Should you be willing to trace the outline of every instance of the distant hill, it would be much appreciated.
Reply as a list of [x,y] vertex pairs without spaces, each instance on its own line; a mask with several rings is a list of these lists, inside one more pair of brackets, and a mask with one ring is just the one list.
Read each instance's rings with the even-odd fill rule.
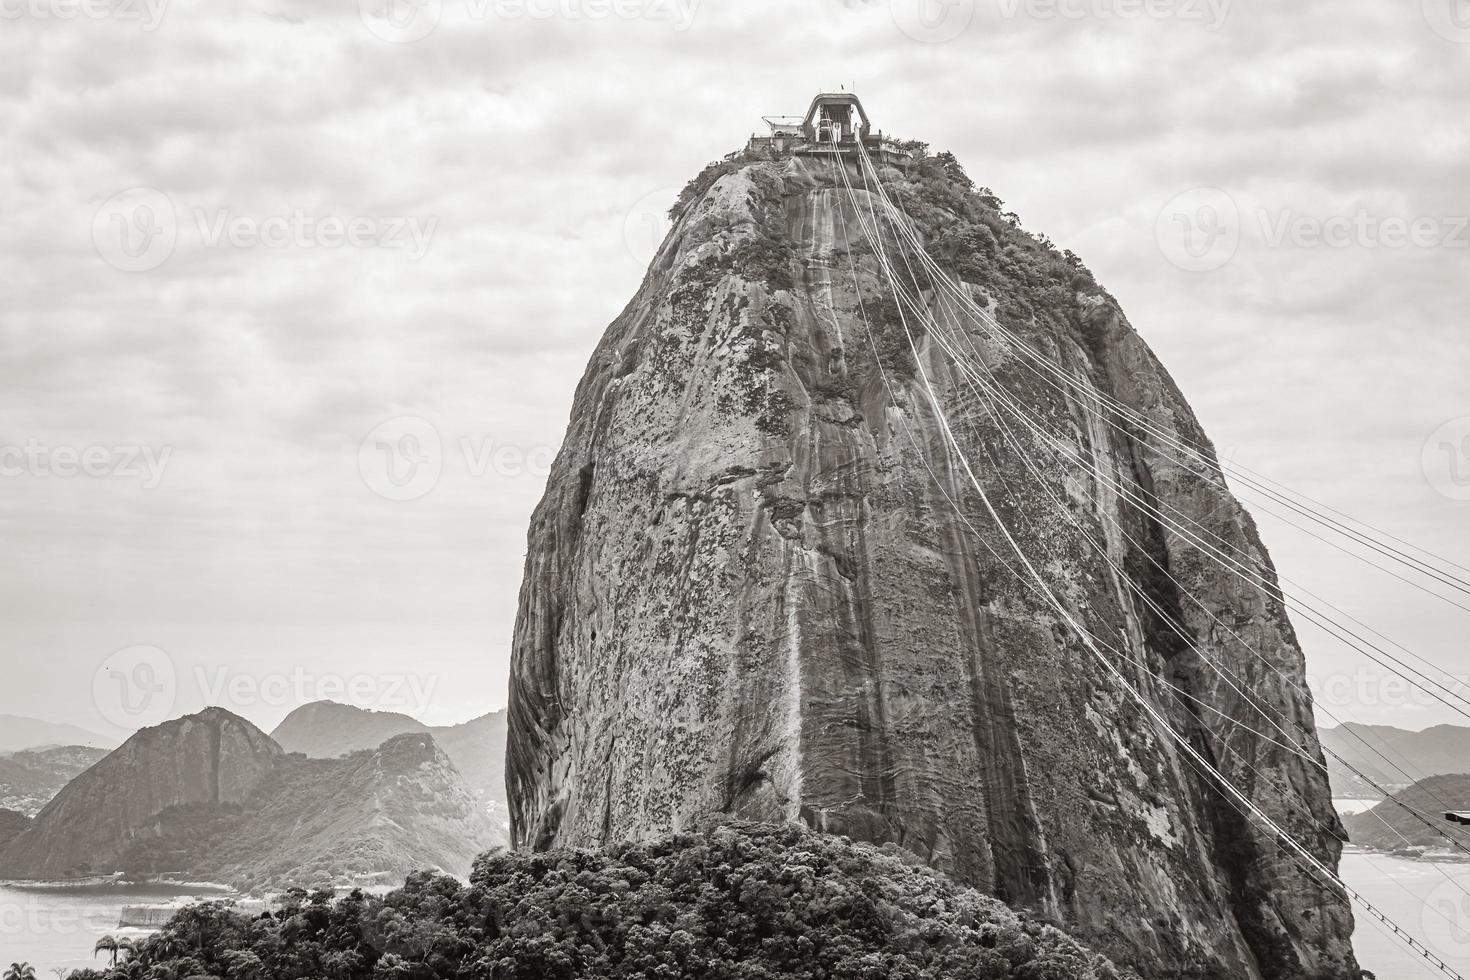
[[[1319,738],[1324,748],[1336,753],[1365,775],[1392,793],[1406,788],[1416,779],[1439,775],[1470,772],[1470,726],[1439,725],[1417,732],[1389,726],[1348,723],[1338,727],[1319,730]],[[1328,754],[1326,759],[1333,796],[1367,799],[1379,798],[1383,795]],[[1408,776],[1394,768],[1394,763],[1408,770]]]
[[435,727],[430,729],[434,737],[453,761],[478,798],[494,804],[504,804],[506,800],[504,769],[507,731],[507,712],[502,709],[454,726]]
[[161,813],[152,828],[153,836],[142,839],[122,854],[119,867],[133,875],[156,874],[186,867],[191,877],[231,883],[244,889],[355,883],[395,883],[414,870],[435,870],[467,877],[477,854],[508,842],[470,793],[446,755],[426,732],[394,736],[378,747],[328,761],[291,757],[271,771],[242,805],[231,807],[179,807]]
[[107,737],[71,724],[52,722],[28,717],[0,714],[0,754],[42,747],[76,745],[96,747],[108,749],[115,748],[119,743],[118,739]]
[[271,732],[271,737],[288,752],[300,752],[312,758],[336,758],[346,753],[376,747],[388,739],[400,734],[429,732],[429,727],[404,714],[393,712],[368,710],[332,701],[315,701],[296,708]]
[[0,807],[17,811],[32,817],[72,779],[107,755],[107,749],[84,746],[63,746],[52,748],[19,751],[0,757]]
[[313,758],[334,758],[349,752],[375,747],[388,737],[409,733],[429,733],[447,754],[477,798],[485,802],[500,822],[506,803],[504,767],[507,720],[505,710],[495,711],[455,726],[427,726],[401,713],[373,711],[331,701],[316,701],[293,710],[270,735],[288,752],[301,752]]
[[1430,827],[1393,801],[1384,801],[1367,811],[1342,818],[1343,824],[1353,844],[1396,852],[1419,847],[1434,851],[1451,851],[1467,855],[1445,839],[1446,834],[1470,850],[1470,828],[1443,820],[1443,810],[1470,810],[1470,774],[1448,774],[1429,777],[1394,795],[1393,799],[1418,811],[1429,822]]
[[399,877],[414,869],[431,868],[465,876],[476,854],[504,840],[449,759],[426,732],[395,736],[378,747],[328,761],[290,754],[248,721],[220,708],[211,709],[144,730],[66,786],[27,827],[0,850],[0,877],[50,879],[125,872],[139,876],[173,874],[193,880],[217,880],[246,888],[357,882]]

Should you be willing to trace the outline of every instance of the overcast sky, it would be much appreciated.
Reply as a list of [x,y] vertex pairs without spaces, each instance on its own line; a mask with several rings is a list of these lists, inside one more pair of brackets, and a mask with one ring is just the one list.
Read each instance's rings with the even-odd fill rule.
[[[297,702],[323,696],[454,722],[502,705],[527,525],[586,357],[636,287],[676,191],[707,162],[741,146],[766,113],[801,113],[816,90],[855,84],[878,128],[950,149],[1035,230],[1080,254],[1174,374],[1224,456],[1470,566],[1470,437],[1466,106],[1470,104],[1470,9],[1460,0],[930,0],[703,0],[350,0],[0,0],[0,332],[0,458],[2,712],[72,720],[103,732],[220,702],[269,727]],[[1466,616],[1257,514],[1283,573],[1454,671],[1467,672]],[[1363,663],[1320,634],[1304,632],[1310,669],[1338,716],[1418,727],[1454,717],[1358,674]]]

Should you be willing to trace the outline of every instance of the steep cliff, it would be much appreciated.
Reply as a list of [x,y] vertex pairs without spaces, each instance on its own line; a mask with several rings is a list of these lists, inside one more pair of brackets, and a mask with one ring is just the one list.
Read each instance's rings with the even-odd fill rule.
[[[605,333],[576,392],[569,428],[531,527],[513,654],[507,777],[516,843],[538,849],[643,838],[725,817],[805,823],[867,841],[892,841],[1016,906],[1039,910],[1147,977],[1354,978],[1348,909],[1221,796],[1085,649],[1060,616],[1006,566],[1007,546],[963,471],[923,385],[927,375],[958,443],[1019,542],[1041,567],[1071,615],[1121,652],[1114,662],[1190,743],[1326,864],[1336,865],[1342,835],[1322,774],[1286,749],[1232,725],[1263,703],[1308,753],[1319,756],[1300,648],[1275,589],[1271,561],[1214,464],[1190,467],[1104,423],[1064,388],[1043,384],[1009,344],[939,301],[933,280],[918,283],[937,325],[968,347],[1040,427],[1012,438],[934,338],[919,330],[916,361],[878,256],[903,254],[891,231],[870,242],[858,228],[872,201],[849,163],[849,193],[834,162],[741,158],[709,169],[689,186],[639,292]],[[1078,259],[1022,232],[989,191],[973,189],[953,158],[924,156],[883,176],[935,256],[971,296],[1067,376],[1085,380],[1184,440],[1209,445],[1173,381]],[[1169,508],[1235,547],[1274,587],[1249,589],[1140,509],[1123,505],[1118,488]],[[1062,463],[1048,439],[1070,446],[1085,464]],[[1235,673],[1237,691],[1206,659]]]

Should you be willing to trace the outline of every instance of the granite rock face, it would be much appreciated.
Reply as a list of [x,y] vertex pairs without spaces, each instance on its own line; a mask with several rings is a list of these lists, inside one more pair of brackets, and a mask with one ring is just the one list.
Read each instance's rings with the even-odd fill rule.
[[[1252,520],[1231,496],[1215,463],[1189,465],[1134,439],[1028,369],[1014,346],[945,305],[925,276],[916,284],[946,338],[965,347],[1037,422],[1035,434],[998,412],[919,325],[915,359],[861,218],[870,202],[862,186],[849,193],[835,164],[794,158],[728,162],[692,183],[638,294],[605,333],[576,392],[569,429],[532,523],[513,652],[507,775],[515,843],[535,849],[647,837],[728,817],[801,823],[873,842],[893,842],[1015,906],[1036,909],[1145,977],[1354,978],[1349,910],[1226,800],[1132,700],[1049,605],[1009,569],[1015,562],[944,435],[925,378],[985,491],[1073,616],[1117,650],[1112,662],[1205,757],[1327,865],[1336,866],[1342,834],[1320,769],[1230,721],[1268,729],[1252,702],[1264,706],[1306,753],[1320,759],[1301,653]],[[1173,381],[1079,261],[1022,232],[988,191],[973,189],[951,157],[928,157],[883,175],[936,257],[975,298],[1061,371],[1090,383],[1191,443],[1209,445]],[[1227,542],[1270,586],[1254,587],[1210,561],[1184,537],[1122,502],[1117,486]],[[897,263],[899,244],[886,234],[881,249]]]

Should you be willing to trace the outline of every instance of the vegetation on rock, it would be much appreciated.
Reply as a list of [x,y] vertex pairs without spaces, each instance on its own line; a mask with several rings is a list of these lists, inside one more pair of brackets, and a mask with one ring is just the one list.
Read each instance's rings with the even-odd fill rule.
[[251,919],[218,902],[188,907],[113,969],[75,972],[71,980],[181,980],[206,977],[244,980],[324,977],[336,980],[463,978],[554,980],[594,977],[692,977],[735,980],[823,977],[845,980],[1005,980],[1114,980],[1128,976],[1050,925],[1036,922],[925,867],[893,846],[881,850],[792,826],[734,825],[601,851],[573,850],[539,853],[490,852],[480,857],[468,886],[450,877],[416,872],[400,890],[379,899],[355,892],[335,902],[328,891],[294,891],[278,909]]

